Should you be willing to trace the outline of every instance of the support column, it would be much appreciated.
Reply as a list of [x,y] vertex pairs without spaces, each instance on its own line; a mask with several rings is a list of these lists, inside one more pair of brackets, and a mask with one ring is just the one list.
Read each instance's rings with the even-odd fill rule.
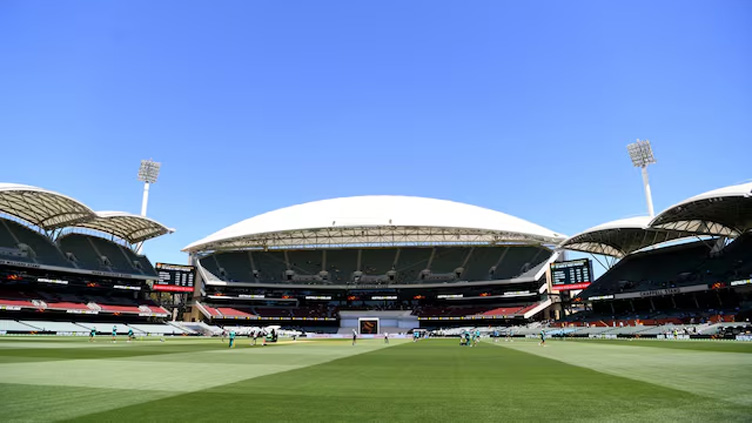
[[654,210],[651,191],[647,169],[647,166],[643,166],[641,169],[642,171],[642,175],[645,192],[648,208],[648,210],[650,217],[654,217]]

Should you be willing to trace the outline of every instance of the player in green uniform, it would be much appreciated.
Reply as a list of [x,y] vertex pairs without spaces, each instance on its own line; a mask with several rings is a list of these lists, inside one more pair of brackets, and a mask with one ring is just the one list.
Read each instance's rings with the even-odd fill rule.
[[544,330],[541,330],[540,333],[540,340],[539,345],[541,346],[545,346],[545,340],[546,334]]
[[89,340],[89,342],[94,342],[94,339],[96,335],[96,327],[92,327],[90,331]]
[[135,337],[134,338],[134,333],[132,329],[133,328],[129,328],[128,333],[128,341],[126,342],[131,342]]
[[112,329],[112,342],[114,343],[116,342],[117,332],[117,327],[115,324]]
[[229,348],[233,348],[236,335],[235,331],[233,329],[229,334]]

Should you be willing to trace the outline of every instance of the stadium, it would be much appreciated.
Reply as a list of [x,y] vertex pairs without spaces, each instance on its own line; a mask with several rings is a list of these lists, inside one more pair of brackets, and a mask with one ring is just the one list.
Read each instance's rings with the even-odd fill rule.
[[374,318],[381,328],[372,334],[406,332],[415,328],[436,328],[442,322],[463,319],[482,319],[488,323],[511,319],[530,319],[542,314],[552,302],[545,299],[545,276],[548,265],[558,257],[554,246],[565,238],[548,229],[506,214],[461,203],[426,198],[391,196],[364,196],[318,201],[272,211],[232,225],[186,247],[197,265],[203,292],[196,307],[203,317],[217,322],[250,321],[264,325],[280,321],[305,329],[349,334],[359,319]]
[[88,331],[91,327],[64,321],[73,316],[97,316],[95,322],[145,324],[144,329],[153,321],[170,317],[170,312],[142,293],[148,287],[147,282],[157,279],[157,273],[150,260],[137,252],[136,246],[145,241],[174,231],[147,217],[114,211],[95,212],[83,203],[64,195],[41,188],[15,184],[0,184],[0,211],[4,216],[0,221],[0,274],[3,281],[0,308],[11,321],[3,320],[3,332],[70,333]]
[[429,1],[55,1],[11,0],[0,2],[0,249],[0,423],[85,422],[354,422],[751,423],[752,407],[752,1]]
[[[446,420],[468,415],[440,399],[447,394],[464,400],[475,418],[490,420],[502,412],[514,419],[547,420],[547,412],[530,412],[524,399],[532,389],[538,395],[558,395],[576,379],[583,406],[563,413],[564,420],[694,419],[700,421],[746,421],[752,408],[750,377],[752,286],[752,183],[733,185],[694,196],[655,215],[606,222],[569,237],[506,213],[446,200],[401,196],[357,196],[310,202],[267,212],[233,224],[184,247],[190,265],[155,263],[139,252],[143,242],[175,231],[147,217],[121,212],[97,212],[71,197],[41,188],[0,183],[0,335],[0,381],[9,421],[88,420],[149,420],[160,414],[174,420],[238,419],[237,409],[219,405],[243,400],[254,413],[278,413],[293,397],[300,407],[284,410],[284,420],[328,420],[373,419],[382,408],[407,420]],[[591,259],[568,256],[587,253],[608,270],[594,281]],[[39,394],[57,402],[41,411],[34,407]],[[639,398],[648,405],[635,410],[633,400],[615,401],[614,397]],[[447,381],[446,368],[459,368],[462,374]],[[411,398],[415,391],[423,394],[418,408]],[[353,404],[344,415],[341,400]],[[100,399],[103,395],[117,398],[113,403]],[[406,379],[405,371],[422,375]],[[474,387],[469,396],[457,392]]]

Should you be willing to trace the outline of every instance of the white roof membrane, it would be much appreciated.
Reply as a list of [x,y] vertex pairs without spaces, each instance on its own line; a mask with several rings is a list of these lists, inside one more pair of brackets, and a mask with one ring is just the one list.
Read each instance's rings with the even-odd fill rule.
[[94,217],[95,213],[85,205],[67,196],[51,191],[40,188],[25,185],[5,183],[0,183],[0,212],[17,217],[43,229],[55,229],[71,225]]
[[227,227],[187,246],[184,250],[188,252],[249,247],[289,247],[305,245],[353,245],[434,242],[454,242],[458,244],[478,242],[506,242],[510,241],[548,243],[557,243],[564,239],[562,235],[528,221],[496,211],[476,206],[445,200],[404,196],[357,196],[316,201],[279,209],[256,216]]
[[560,247],[566,249],[616,257],[620,258],[633,252],[654,245],[685,237],[687,233],[669,230],[649,228],[649,224],[651,219],[648,215],[612,221],[593,227],[571,237],[561,243]]
[[96,230],[105,233],[114,235],[132,244],[166,234],[174,232],[174,230],[167,227],[156,221],[149,218],[124,212],[108,211],[96,212],[96,218],[79,223],[75,226]]
[[78,227],[92,229],[118,237],[130,243],[136,243],[175,231],[149,218],[122,212],[107,211],[103,212],[95,212],[82,203],[74,199],[56,192],[32,186],[8,183],[0,183],[0,212],[20,219],[43,229],[48,230],[70,227]]
[[752,183],[744,183],[709,191],[683,201],[667,209],[656,216],[650,224],[651,227],[669,229],[708,235],[737,236],[752,229]]
[[621,257],[650,246],[692,236],[717,236],[736,237],[747,231],[752,230],[752,182],[726,187],[706,192],[683,201],[661,212],[654,218],[643,216],[617,220],[593,227],[569,238],[561,243],[560,247],[572,250]]

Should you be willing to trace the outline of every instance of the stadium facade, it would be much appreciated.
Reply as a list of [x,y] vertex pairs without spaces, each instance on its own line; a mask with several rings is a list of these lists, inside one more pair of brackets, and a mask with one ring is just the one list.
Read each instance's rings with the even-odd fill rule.
[[569,238],[561,244],[561,248],[611,257],[615,260],[604,275],[576,298],[579,303],[589,304],[587,313],[574,314],[563,321],[571,323],[637,325],[739,322],[750,322],[752,300],[752,182],[714,190],[692,197],[666,209],[653,218],[645,216],[619,220],[596,226]]
[[[135,252],[135,245],[145,241],[174,231],[149,218],[128,213],[108,211],[96,212],[81,202],[65,195],[37,187],[0,182],[0,332],[87,333],[99,322],[101,331],[111,332],[108,323],[123,323],[144,324],[169,317],[171,313],[150,297],[152,282],[158,278],[156,270],[148,258]],[[127,331],[121,325],[117,331]]]
[[[271,320],[302,327],[336,326],[340,320],[359,315],[350,310],[402,310],[416,317],[421,328],[487,325],[509,325],[555,317],[563,325],[595,324],[600,326],[710,322],[730,322],[748,318],[752,281],[752,184],[741,184],[706,192],[670,207],[654,217],[641,216],[604,223],[568,238],[527,221],[495,211],[449,201],[413,197],[383,196],[350,197],[312,202],[265,213],[230,226],[185,247],[198,269],[202,285],[197,292],[194,318],[205,318],[219,323],[266,324]],[[562,260],[564,251],[590,253],[609,270],[584,291],[563,291],[553,284],[549,265]]]
[[[137,245],[173,230],[149,218],[122,212],[96,212],[73,198],[41,188],[15,184],[0,184],[0,332],[86,333],[93,325],[111,323],[124,332],[126,324],[144,333],[212,333],[203,322],[224,326],[279,326],[329,332],[356,327],[362,318],[380,316],[383,324],[376,331],[405,331],[409,329],[516,325],[556,318],[556,325],[579,328],[577,334],[602,333],[590,327],[630,327],[629,334],[651,335],[654,325],[699,323],[718,325],[700,330],[721,330],[752,318],[752,182],[706,192],[672,206],[653,217],[641,216],[604,223],[569,237],[514,216],[476,206],[444,200],[401,196],[360,196],[317,201],[279,209],[241,221],[184,247],[194,268],[178,265],[155,264],[137,252]],[[561,265],[567,250],[591,254],[609,270],[583,291],[564,290],[557,282],[551,264]],[[168,273],[180,274],[171,283],[163,280]],[[171,319],[192,322],[199,326],[166,322]]]
[[420,319],[422,326],[467,319],[530,319],[550,306],[546,274],[549,264],[559,256],[554,247],[566,238],[558,233],[514,216],[476,206],[444,200],[402,196],[360,196],[310,202],[269,212],[234,224],[185,247],[197,269],[202,283],[195,313],[216,321],[290,321],[299,326],[336,326],[340,311],[355,309],[372,309],[404,310]]

